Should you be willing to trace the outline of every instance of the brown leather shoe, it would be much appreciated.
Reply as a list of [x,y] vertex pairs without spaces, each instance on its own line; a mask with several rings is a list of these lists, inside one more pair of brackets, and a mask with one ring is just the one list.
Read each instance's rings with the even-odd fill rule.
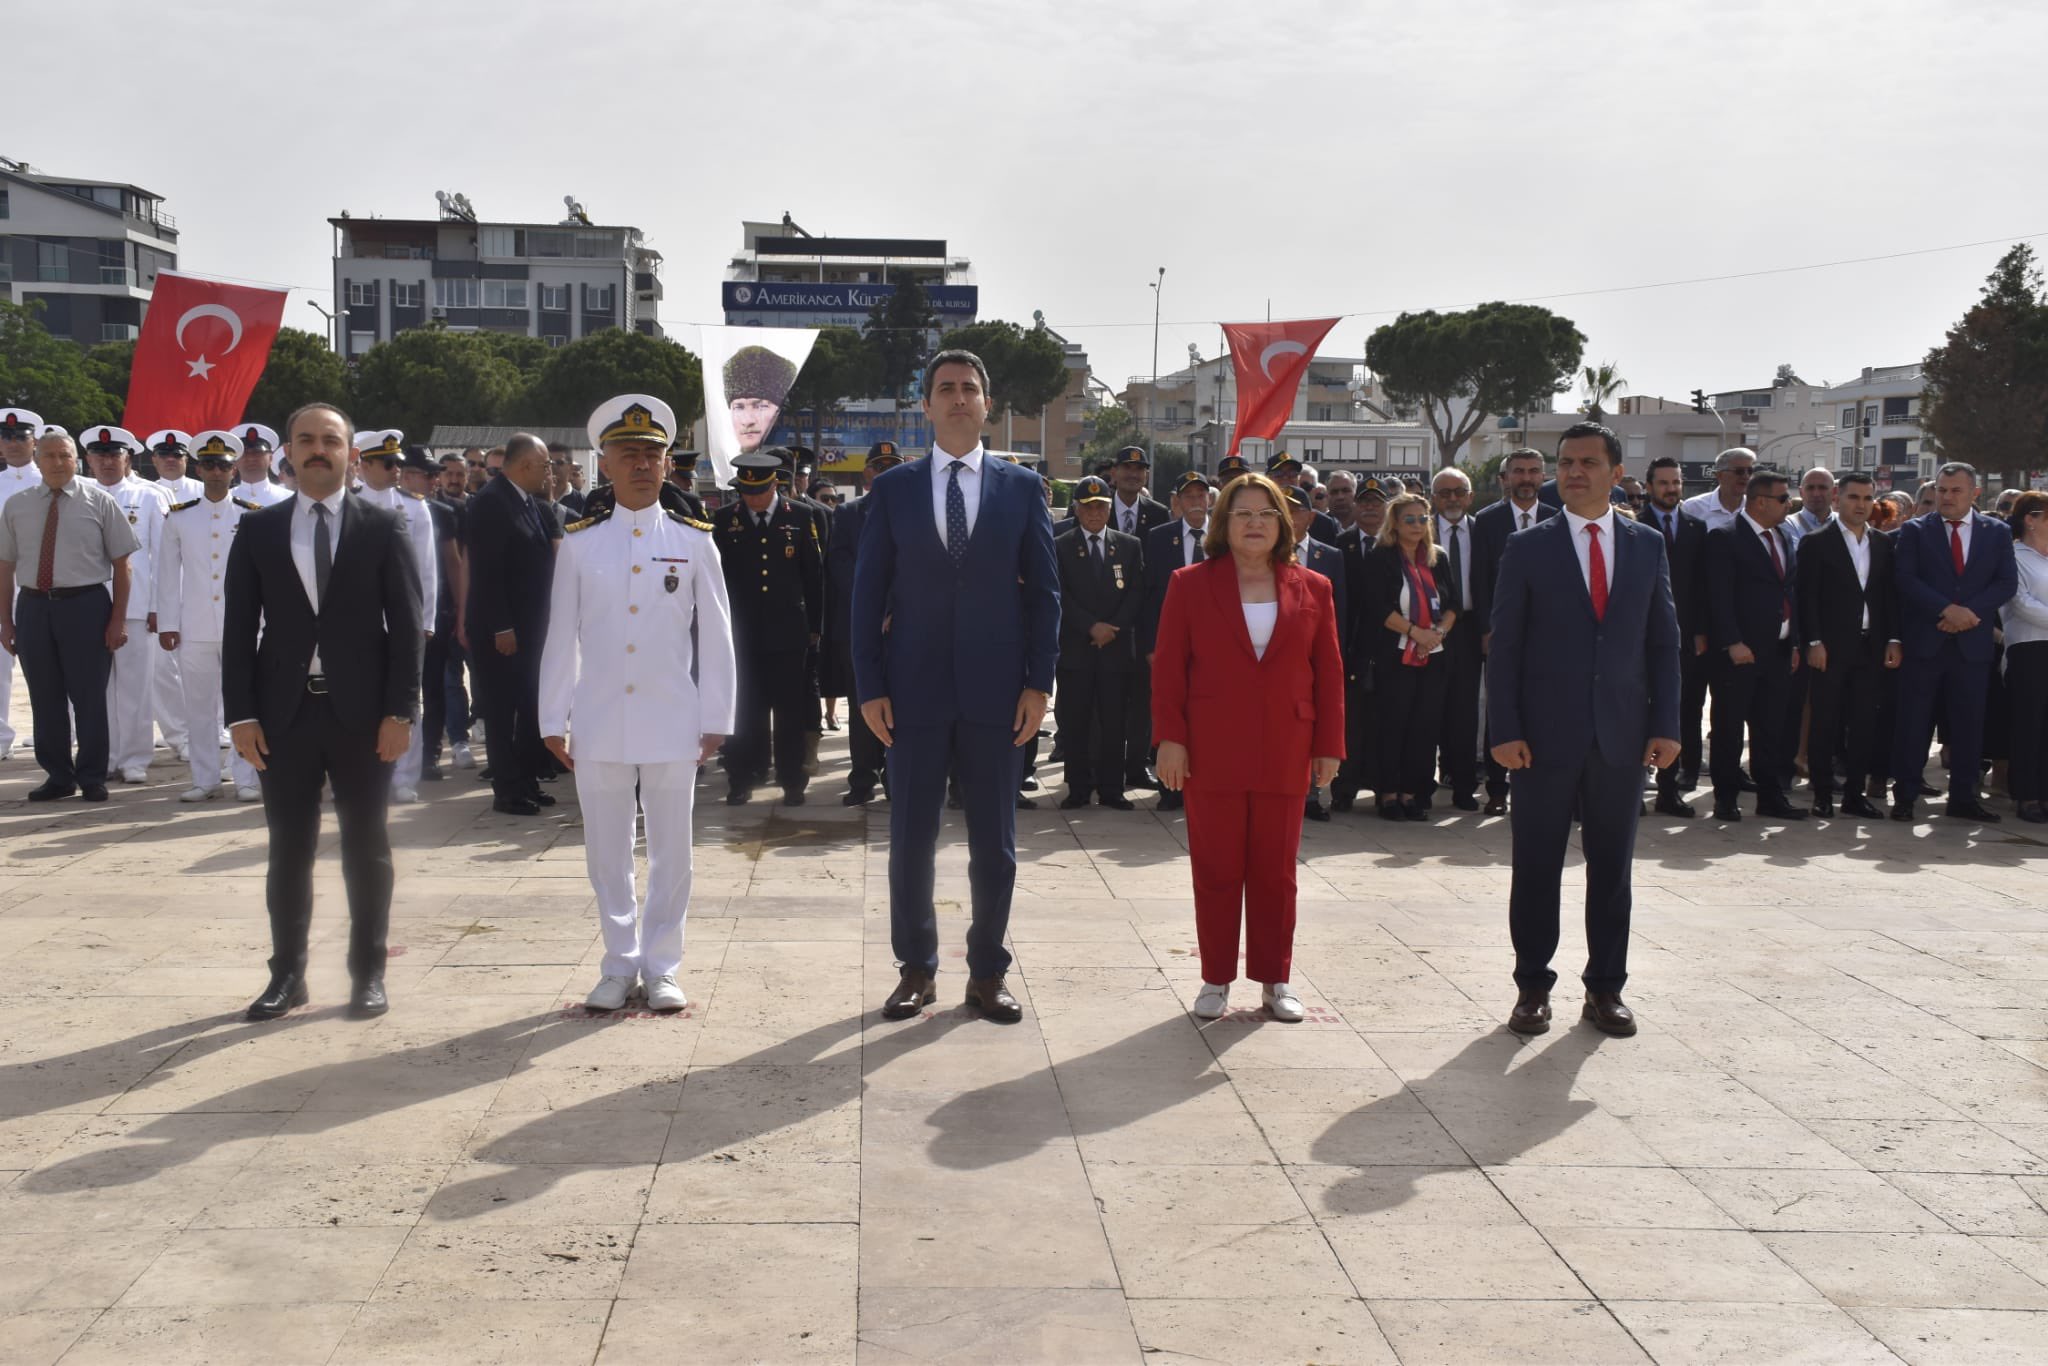
[[1622,1037],[1634,1036],[1637,1030],[1635,1018],[1618,993],[1589,993],[1581,1017],[1607,1034]]
[[894,1020],[907,1019],[920,1015],[936,998],[934,978],[932,974],[917,969],[903,969],[898,985],[885,1001],[881,1011],[883,1018]]
[[1021,1020],[1023,1013],[1021,1005],[1007,989],[1004,979],[999,976],[994,978],[970,979],[966,985],[965,1003],[980,1010],[985,1017],[995,1022],[1014,1023]]
[[1553,1016],[1547,992],[1523,990],[1511,1011],[1508,1024],[1511,1031],[1524,1035],[1538,1035],[1548,1031]]

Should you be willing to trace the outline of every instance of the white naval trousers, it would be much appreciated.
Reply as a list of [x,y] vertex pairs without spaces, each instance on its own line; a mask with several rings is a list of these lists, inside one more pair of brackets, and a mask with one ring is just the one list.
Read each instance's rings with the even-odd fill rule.
[[148,769],[153,752],[152,684],[155,658],[162,650],[143,619],[133,618],[126,620],[127,642],[113,654],[107,696],[110,749],[109,774]]
[[[640,977],[647,981],[678,972],[681,960],[692,873],[692,823],[697,764],[689,760],[645,765],[578,759],[573,770],[585,828],[586,865],[597,899],[605,952],[601,972],[607,976]],[[635,872],[635,784],[639,787],[639,809],[644,813],[649,874],[644,906],[637,898]]]
[[[188,745],[189,736],[200,732],[191,732],[187,725],[181,673],[181,657],[179,652],[164,652],[156,636],[150,635],[147,642],[156,655],[152,665],[152,709],[157,729],[166,744],[175,751]],[[209,739],[217,745],[218,733],[209,733]]]
[[[214,740],[222,723],[221,643],[182,639],[174,655],[179,660],[182,689],[180,714],[188,734],[194,738],[188,749],[192,786],[210,790],[222,781],[221,749]],[[236,787],[259,787],[257,770],[230,749],[230,770]]]

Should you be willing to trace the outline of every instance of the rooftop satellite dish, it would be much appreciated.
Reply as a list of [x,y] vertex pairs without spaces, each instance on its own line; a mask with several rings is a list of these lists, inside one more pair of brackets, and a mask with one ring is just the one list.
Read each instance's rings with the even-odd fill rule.
[[450,195],[445,190],[436,190],[434,194],[439,208],[443,217],[452,217],[454,213]]

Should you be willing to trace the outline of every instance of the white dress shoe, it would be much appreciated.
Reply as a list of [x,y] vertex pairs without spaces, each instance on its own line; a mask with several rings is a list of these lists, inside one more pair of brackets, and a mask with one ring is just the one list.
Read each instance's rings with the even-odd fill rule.
[[606,1011],[615,1011],[625,1007],[634,979],[628,976],[604,975],[586,997],[585,1006],[591,1009]]
[[123,782],[131,784],[142,784],[147,782],[147,773],[145,769],[139,768],[129,768],[121,771],[120,777]]
[[189,763],[189,748],[185,745],[179,745],[173,748],[176,759],[179,763]]
[[660,1011],[680,1010],[687,1005],[687,997],[674,976],[664,974],[646,983],[646,998],[649,1009]]
[[1266,984],[1263,993],[1264,1006],[1275,1020],[1288,1023],[1301,1022],[1305,1016],[1305,1009],[1289,984],[1283,982]]
[[1192,1006],[1192,1013],[1196,1018],[1210,1020],[1221,1018],[1228,1010],[1229,984],[1216,984],[1204,982]]
[[178,800],[183,803],[199,803],[217,798],[219,794],[217,789],[193,786],[181,793]]
[[465,769],[475,768],[475,761],[470,744],[463,742],[458,742],[452,745],[452,758],[453,764],[456,768]]
[[262,794],[260,787],[255,785],[243,786],[238,785],[236,789],[236,797],[239,802],[252,802],[260,800]]
[[14,744],[10,742],[0,746],[0,763],[11,759],[14,749]]
[[412,787],[399,787],[394,789],[392,795],[394,801],[403,804],[415,803],[419,801],[419,793],[417,789]]

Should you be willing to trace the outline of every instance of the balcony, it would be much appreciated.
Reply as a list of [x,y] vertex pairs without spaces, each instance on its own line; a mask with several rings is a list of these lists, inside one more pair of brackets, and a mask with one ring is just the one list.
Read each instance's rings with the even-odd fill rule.
[[1918,428],[1920,424],[1919,415],[1912,413],[1885,413],[1882,418],[1882,426],[1897,426]]
[[137,288],[134,269],[123,266],[110,266],[102,265],[99,269],[99,283],[105,285],[124,286],[130,288]]
[[101,342],[129,341],[136,340],[139,335],[138,325],[125,323],[109,323],[103,322],[100,327],[100,338]]

